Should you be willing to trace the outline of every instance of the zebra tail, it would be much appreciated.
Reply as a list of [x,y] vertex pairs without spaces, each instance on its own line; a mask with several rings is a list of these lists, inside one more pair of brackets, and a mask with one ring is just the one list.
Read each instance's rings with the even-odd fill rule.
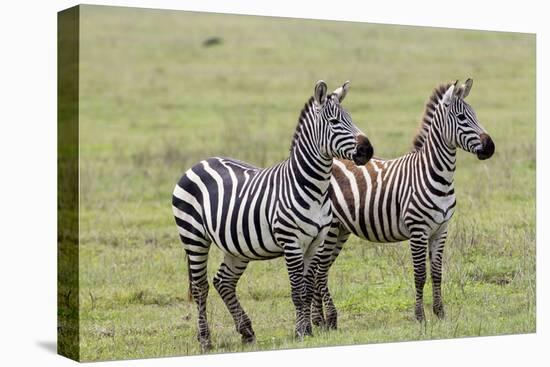
[[187,298],[188,302],[192,302],[193,301],[192,292],[192,286],[191,282],[192,276],[191,264],[190,263],[188,254],[186,252],[186,258],[188,273],[188,287]]

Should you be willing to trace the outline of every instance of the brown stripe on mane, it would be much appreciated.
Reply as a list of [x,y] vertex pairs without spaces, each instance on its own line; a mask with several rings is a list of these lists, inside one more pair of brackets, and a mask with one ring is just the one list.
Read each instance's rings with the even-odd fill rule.
[[[420,123],[416,134],[413,140],[413,151],[419,151],[423,146],[428,135],[430,129],[435,111],[439,103],[447,90],[453,83],[447,83],[439,86],[440,87],[435,88],[426,105],[424,113]],[[460,88],[456,88],[455,93],[456,94]]]

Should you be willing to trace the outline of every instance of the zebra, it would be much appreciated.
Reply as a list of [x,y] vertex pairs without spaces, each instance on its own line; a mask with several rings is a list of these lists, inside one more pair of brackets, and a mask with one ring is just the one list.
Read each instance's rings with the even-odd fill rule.
[[[419,322],[425,320],[423,301],[423,289],[426,278],[426,253],[429,253],[430,267],[433,286],[433,311],[438,318],[444,318],[444,309],[441,294],[442,259],[448,224],[454,212],[456,203],[453,179],[455,173],[457,148],[473,153],[481,160],[491,158],[496,148],[490,136],[478,122],[473,109],[465,100],[473,86],[473,79],[468,79],[463,85],[457,86],[458,81],[442,85],[434,90],[428,102],[417,134],[414,139],[412,152],[395,159],[372,158],[368,164],[358,167],[345,160],[335,159],[329,192],[333,208],[334,218],[324,244],[316,255],[318,264],[315,282],[315,291],[312,303],[312,320],[314,324],[337,329],[337,312],[327,285],[328,270],[351,233],[373,242],[386,243],[410,240],[416,293],[414,315]],[[326,315],[322,314],[324,304]]]
[[262,169],[234,159],[216,157],[203,160],[185,172],[175,187],[172,199],[173,212],[181,240],[187,256],[190,293],[198,308],[198,340],[204,352],[212,347],[207,319],[206,304],[209,286],[207,276],[208,252],[213,241],[225,257],[213,280],[213,284],[232,316],[237,331],[241,334],[243,343],[251,343],[256,340],[250,319],[243,309],[236,295],[237,283],[250,261],[271,259],[284,256],[290,280],[292,300],[296,311],[296,336],[301,338],[312,334],[310,313],[314,284],[314,267],[311,263],[317,247],[322,243],[332,221],[332,211],[328,192],[333,158],[350,159],[357,164],[366,164],[373,154],[373,149],[368,139],[353,123],[351,117],[341,104],[349,89],[349,81],[328,95],[325,81],[320,80],[315,84],[314,93],[301,112],[292,142],[288,159],[269,168]]

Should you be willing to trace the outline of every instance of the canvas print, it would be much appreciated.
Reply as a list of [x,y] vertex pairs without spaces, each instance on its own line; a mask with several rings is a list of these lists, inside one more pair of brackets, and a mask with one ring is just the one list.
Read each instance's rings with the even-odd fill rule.
[[58,353],[80,361],[89,361],[254,351],[526,333],[536,332],[535,243],[535,34],[498,32],[85,5],[59,12],[58,27]]

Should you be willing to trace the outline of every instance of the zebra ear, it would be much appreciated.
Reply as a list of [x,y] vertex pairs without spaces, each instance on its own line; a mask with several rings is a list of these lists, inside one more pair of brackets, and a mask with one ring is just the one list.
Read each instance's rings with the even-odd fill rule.
[[336,89],[333,93],[338,99],[340,103],[342,102],[346,95],[349,89],[350,82],[348,81],[346,81],[342,86]]
[[454,94],[455,86],[456,83],[450,86],[444,95],[442,99],[442,101],[446,107],[447,106],[450,105],[451,102]]
[[473,80],[470,78],[468,78],[465,82],[462,87],[463,91],[462,98],[466,98],[469,94],[470,91],[473,84]]
[[321,106],[324,105],[327,99],[327,87],[326,83],[322,80],[320,80],[316,83],[314,91],[314,98],[317,104]]

